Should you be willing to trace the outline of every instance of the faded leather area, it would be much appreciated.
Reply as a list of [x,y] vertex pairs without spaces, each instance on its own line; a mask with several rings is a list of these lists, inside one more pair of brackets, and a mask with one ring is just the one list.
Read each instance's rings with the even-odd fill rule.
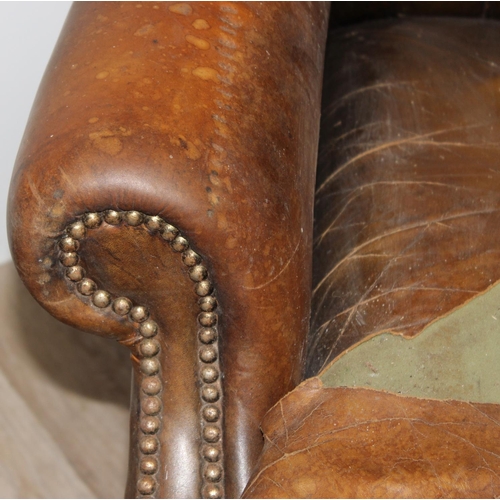
[[362,387],[384,390],[408,396],[445,400],[449,399],[485,403],[500,403],[500,285],[496,286],[448,315],[425,327],[419,335],[410,339],[388,333],[379,334],[346,351],[321,373],[321,381],[328,387]]
[[388,332],[412,337],[432,322],[473,298],[499,280],[500,173],[498,160],[500,151],[500,28],[496,21],[449,19],[411,19],[368,23],[331,33],[327,59],[315,215],[313,313],[308,355],[307,375],[314,375],[345,350],[373,334]]
[[318,378],[308,380],[280,401],[267,415],[262,426],[266,441],[262,456],[244,496],[248,498],[462,498],[497,497],[500,493],[500,443],[500,405],[495,405],[410,398],[368,389],[324,388]]

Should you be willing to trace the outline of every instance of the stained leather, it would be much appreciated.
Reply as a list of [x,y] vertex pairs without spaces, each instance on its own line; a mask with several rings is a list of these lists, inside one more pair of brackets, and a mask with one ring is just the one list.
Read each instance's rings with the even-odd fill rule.
[[498,238],[500,187],[498,164],[500,126],[499,59],[500,25],[495,21],[464,19],[408,19],[373,22],[332,32],[326,62],[322,128],[316,193],[312,324],[308,354],[308,375],[316,374],[337,356],[364,339],[382,332],[389,332],[411,338],[431,323],[484,291],[500,279]]
[[[309,263],[311,258],[313,196],[327,10],[324,4],[169,3],[76,3],[69,16],[38,93],[17,162],[10,193],[9,218],[11,248],[19,273],[36,299],[60,320],[85,330],[133,344],[135,335],[129,324],[81,302],[69,288],[57,259],[57,241],[66,225],[85,212],[109,209],[134,210],[161,216],[179,228],[206,261],[217,290],[220,307],[225,399],[226,495],[239,496],[263,445],[258,425],[267,409],[302,379],[304,342],[308,326],[311,276]],[[186,348],[179,317],[192,315],[192,305],[184,304],[178,271],[151,264],[164,258],[164,249],[143,237],[135,248],[135,237],[124,233],[117,237],[111,228],[103,228],[94,245],[82,247],[82,255],[103,288],[116,289],[117,282],[145,300],[156,320],[170,332],[165,342],[174,353]],[[177,385],[173,406],[189,418],[177,418],[178,431],[166,436],[171,472],[161,487],[160,496],[199,496],[198,480],[190,473],[198,467],[191,427],[197,416],[193,395],[195,380],[188,361],[197,355],[193,351],[180,357],[170,356],[173,387],[180,378],[193,384],[183,395]],[[188,433],[188,462],[175,465],[175,453],[181,453]],[[119,251],[124,263],[132,263],[132,278],[123,265],[114,265],[113,253]],[[132,425],[132,450],[136,447]]]
[[258,467],[244,494],[245,498],[495,498],[500,490],[498,471],[500,466],[498,437],[499,431],[500,405],[470,404],[465,402],[412,398],[373,390],[357,388],[324,388],[318,378],[311,378],[285,397],[267,414],[262,426],[266,439],[266,445]]

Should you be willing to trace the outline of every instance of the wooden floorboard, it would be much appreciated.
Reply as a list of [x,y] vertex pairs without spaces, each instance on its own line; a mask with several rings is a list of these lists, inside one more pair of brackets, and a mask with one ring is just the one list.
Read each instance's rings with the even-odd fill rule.
[[116,343],[77,331],[55,320],[39,306],[24,288],[15,271],[13,264],[0,265],[0,317],[3,325],[0,333],[0,498],[123,498],[126,475],[128,448],[128,413],[130,378],[130,365],[127,351]]

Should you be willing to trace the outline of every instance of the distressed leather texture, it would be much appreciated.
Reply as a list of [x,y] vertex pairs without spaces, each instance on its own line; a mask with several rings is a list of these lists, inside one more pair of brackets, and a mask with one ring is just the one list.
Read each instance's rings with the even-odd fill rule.
[[500,406],[404,397],[395,394],[359,388],[324,388],[318,378],[311,378],[285,397],[267,414],[262,427],[267,442],[255,474],[243,496],[250,498],[492,498],[497,496],[500,486],[498,471],[500,466],[498,445]]
[[410,337],[418,334],[425,326],[484,291],[500,279],[497,263],[500,251],[497,236],[500,184],[498,172],[500,94],[498,90],[500,30],[496,21],[449,19],[383,21],[340,30],[333,34],[326,63],[325,96],[316,195],[312,326],[310,336],[307,374],[314,375],[346,349],[370,336],[385,331]]
[[[157,216],[177,228],[203,260],[212,281],[217,304],[223,416],[223,479],[226,497],[485,497],[499,495],[498,405],[408,397],[381,390],[323,387],[319,378],[341,353],[382,332],[413,338],[426,327],[486,291],[500,280],[498,265],[500,109],[500,30],[497,21],[462,18],[407,18],[348,25],[388,13],[447,14],[448,10],[396,2],[398,6],[359,10],[333,3],[327,50],[328,6],[323,3],[174,3],[75,3],[40,87],[18,157],[9,198],[10,241],[15,264],[32,295],[55,317],[77,328],[120,341],[130,349],[134,375],[131,409],[131,442],[127,496],[141,496],[138,484],[144,479],[137,450],[143,433],[141,337],[132,322],[78,294],[59,261],[58,247],[67,227],[88,213],[137,212],[145,216],[137,226],[103,222],[79,242],[80,263],[99,288],[147,307],[157,324],[162,383],[159,470],[155,472],[155,497],[217,497],[200,454],[200,361],[196,337],[200,310],[189,274],[178,255],[147,226],[148,216]],[[470,1],[451,13],[460,16],[496,16],[496,7]]]

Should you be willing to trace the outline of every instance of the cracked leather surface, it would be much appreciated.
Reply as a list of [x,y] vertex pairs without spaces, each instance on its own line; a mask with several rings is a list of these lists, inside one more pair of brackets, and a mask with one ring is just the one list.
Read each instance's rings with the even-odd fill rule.
[[314,375],[346,349],[371,336],[384,331],[411,337],[421,332],[425,326],[484,291],[500,279],[498,263],[500,252],[497,229],[500,223],[500,171],[499,166],[500,138],[500,30],[497,21],[465,19],[410,19],[375,22],[331,32],[327,56],[315,216],[312,325],[307,362],[307,375]]
[[500,406],[496,405],[412,398],[368,389],[337,388],[333,389],[325,388],[317,377],[306,381],[280,401],[267,415],[262,426],[266,441],[263,455],[244,495],[248,498],[459,498],[497,497],[500,491]]

